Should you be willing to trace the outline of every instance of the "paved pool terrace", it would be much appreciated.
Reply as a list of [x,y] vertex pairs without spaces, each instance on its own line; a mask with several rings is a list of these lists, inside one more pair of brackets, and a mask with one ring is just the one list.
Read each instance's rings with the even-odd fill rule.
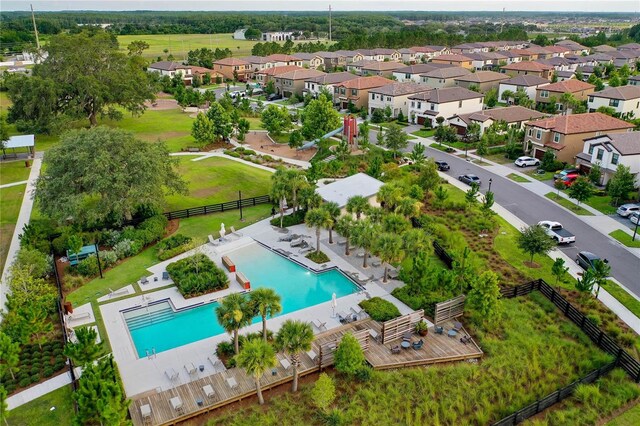
[[[168,264],[197,253],[204,253],[222,268],[221,257],[234,251],[250,245],[259,243],[274,250],[278,249],[294,254],[298,252],[298,248],[291,248],[289,242],[277,241],[284,235],[271,227],[267,219],[242,229],[242,236],[230,237],[231,241],[216,247],[206,244],[174,258],[157,264],[149,268],[148,284],[140,284],[144,294],[100,305],[100,309],[111,344],[114,358],[118,364],[127,396],[167,390],[179,385],[213,374],[215,370],[208,358],[215,361],[215,349],[218,343],[231,340],[231,336],[224,333],[148,356],[139,357],[122,312],[155,304],[161,301],[168,301],[176,311],[217,301],[229,294],[246,291],[235,281],[235,274],[230,274],[230,288],[213,293],[185,300],[170,280],[162,280],[162,274]],[[326,324],[327,330],[341,326],[337,317],[332,317],[331,300],[310,307],[294,311],[268,320],[268,328],[276,332],[284,320],[292,318],[310,322],[316,319]],[[363,290],[339,298],[336,312],[347,311],[365,298],[377,296],[392,301],[404,315],[413,311],[388,293],[393,287],[374,280],[362,286]],[[292,257],[297,263],[315,270],[337,268],[346,273],[358,272],[361,277],[370,276],[373,270],[364,270],[353,264],[361,261],[348,261],[339,254],[339,250],[325,243],[328,235],[324,232],[321,239],[321,248],[331,259],[324,268],[301,255]],[[313,236],[307,240],[315,244],[315,232],[302,224],[290,228],[291,233]],[[204,366],[204,370],[190,375],[184,366],[192,362],[196,367]],[[261,321],[242,329],[242,334],[261,330]],[[180,374],[173,382],[164,373],[171,368]],[[341,238],[334,234],[334,240]]]

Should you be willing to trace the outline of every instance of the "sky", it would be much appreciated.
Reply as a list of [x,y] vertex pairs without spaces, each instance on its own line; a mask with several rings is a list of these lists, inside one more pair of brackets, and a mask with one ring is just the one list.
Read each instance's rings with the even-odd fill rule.
[[348,11],[357,10],[364,11],[407,10],[430,11],[481,11],[501,10],[505,7],[507,11],[569,11],[592,12],[619,12],[640,13],[640,0],[507,0],[470,1],[442,0],[430,2],[423,0],[403,0],[399,1],[379,0],[327,0],[323,2],[300,0],[224,1],[198,0],[61,0],[56,1],[46,0],[1,0],[0,9],[4,11],[29,10],[29,4],[33,4],[34,9],[42,11],[79,10],[215,10],[223,11],[236,10],[248,11],[279,10],[291,11],[298,10],[326,10],[330,3],[335,11]]

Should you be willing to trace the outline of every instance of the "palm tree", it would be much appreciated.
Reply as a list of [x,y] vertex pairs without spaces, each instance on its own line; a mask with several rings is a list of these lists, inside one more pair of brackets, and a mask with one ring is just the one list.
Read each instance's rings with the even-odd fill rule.
[[356,214],[356,219],[360,220],[362,213],[366,210],[369,205],[368,199],[363,196],[356,195],[351,197],[347,200],[346,209],[348,213]]
[[309,227],[316,227],[316,232],[317,242],[316,253],[320,253],[320,233],[323,228],[328,228],[332,226],[332,221],[331,217],[327,211],[321,208],[313,208],[307,212],[305,217],[305,221]]
[[367,217],[372,223],[381,224],[385,213],[383,209],[381,207],[377,207],[369,206],[366,210],[365,212],[367,216]]
[[[271,188],[271,199],[277,203],[282,203],[283,200],[285,200],[289,193],[287,186],[287,177],[284,168],[278,168],[271,178],[272,183]],[[283,221],[284,211],[280,208],[280,227],[283,228]]]
[[418,216],[422,207],[422,203],[412,198],[408,197],[403,197],[398,200],[395,210],[395,212],[400,214],[404,216],[408,219]]
[[216,309],[216,315],[219,323],[225,330],[228,334],[233,334],[235,354],[239,354],[239,330],[243,327],[251,323],[252,317],[247,299],[241,294],[237,293],[232,293],[223,299],[219,306]]
[[385,231],[396,234],[396,235],[400,235],[406,230],[410,227],[409,221],[404,217],[399,214],[395,213],[391,213],[384,216],[383,221],[383,226]]
[[282,311],[281,298],[273,289],[263,287],[253,290],[250,294],[249,301],[254,311],[262,317],[263,340],[267,342],[267,316],[273,317]]
[[[412,229],[405,232],[402,237],[403,249],[405,253],[421,253],[431,247],[427,239],[426,235],[424,231],[420,229]],[[415,263],[417,258],[416,256],[412,256],[413,265],[415,266]]]
[[276,336],[275,340],[277,349],[287,353],[291,361],[293,368],[293,377],[292,392],[296,392],[298,387],[298,369],[300,362],[299,353],[309,351],[314,338],[313,330],[309,323],[304,322],[297,320],[285,320],[282,325]]
[[329,226],[329,244],[333,244],[333,240],[332,235],[333,228],[340,215],[341,210],[338,204],[334,202],[326,202],[320,207],[325,210],[330,214],[331,220],[331,226]]
[[364,250],[363,268],[368,268],[367,261],[370,253],[376,240],[376,235],[380,234],[380,229],[379,225],[374,225],[370,220],[366,219],[356,223],[353,229],[353,236],[352,238],[355,244]]
[[403,254],[401,237],[397,234],[385,232],[385,233],[380,234],[375,246],[375,250],[381,261],[385,263],[385,267],[383,283],[388,283],[388,271],[390,262],[398,261],[402,258]]
[[594,280],[597,287],[595,297],[598,298],[599,293],[601,286],[607,283],[607,277],[610,277],[611,267],[604,261],[599,259],[594,262],[592,267],[594,274]]
[[297,169],[288,169],[286,174],[287,178],[287,185],[292,193],[292,200],[294,211],[296,211],[298,207],[297,200],[297,195],[299,190],[309,185],[306,179],[306,176]]
[[264,400],[261,387],[260,380],[263,375],[268,369],[273,368],[276,364],[276,357],[274,348],[269,344],[258,338],[254,338],[246,341],[243,345],[243,349],[236,357],[236,364],[240,367],[245,369],[248,375],[252,376],[255,380],[257,393],[260,405],[264,405]]
[[402,195],[402,191],[397,185],[391,184],[383,184],[380,188],[377,194],[377,201],[382,204],[383,204],[385,208],[389,210],[393,210],[398,200]]
[[335,227],[337,231],[341,235],[346,239],[345,248],[345,254],[347,257],[350,253],[349,250],[351,233],[354,225],[354,221],[351,215],[344,215],[339,218],[336,223]]

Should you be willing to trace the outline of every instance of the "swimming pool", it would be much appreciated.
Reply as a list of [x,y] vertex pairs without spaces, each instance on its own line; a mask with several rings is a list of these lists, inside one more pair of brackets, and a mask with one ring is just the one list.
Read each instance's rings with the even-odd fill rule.
[[[274,289],[281,297],[282,311],[281,315],[329,301],[334,293],[339,298],[358,291],[357,286],[337,269],[317,274],[255,243],[226,254],[241,272],[250,280],[252,288],[266,287]],[[138,355],[142,357],[154,351],[158,353],[226,332],[217,322],[215,310],[218,304],[214,302],[205,305],[175,312],[168,300],[148,306],[124,312],[123,314]],[[253,323],[262,321],[258,316]]]

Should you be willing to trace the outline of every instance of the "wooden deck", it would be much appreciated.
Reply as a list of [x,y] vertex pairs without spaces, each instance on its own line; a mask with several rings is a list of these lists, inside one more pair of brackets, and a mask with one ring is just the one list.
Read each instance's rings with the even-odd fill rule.
[[[301,376],[318,371],[321,363],[323,367],[333,364],[333,356],[331,349],[335,348],[343,335],[348,332],[353,333],[364,347],[367,361],[376,369],[387,369],[463,360],[482,357],[483,352],[474,341],[463,345],[458,337],[466,335],[464,328],[456,338],[436,334],[433,329],[429,329],[429,334],[424,337],[413,335],[413,341],[424,339],[424,345],[421,350],[404,349],[398,354],[392,354],[390,347],[400,343],[400,339],[384,345],[369,336],[369,329],[381,333],[381,324],[370,319],[365,319],[333,329],[317,335],[311,349],[319,356],[314,361],[305,353],[301,354],[299,372]],[[199,377],[197,372],[188,383],[178,384],[172,389],[159,392],[153,391],[131,397],[132,402],[129,409],[134,425],[167,425],[176,423],[256,394],[254,381],[241,368],[233,368],[221,373]],[[261,382],[264,391],[292,380],[292,368],[286,369],[278,362],[274,375],[270,372],[264,375]],[[181,412],[173,409],[169,399],[179,396],[183,405]],[[140,407],[147,404],[151,407],[151,418],[142,419]],[[203,389],[204,385],[209,385],[215,390],[215,397],[207,398]],[[239,386],[232,390],[227,383],[227,378],[234,378]],[[284,354],[278,353],[278,359],[284,358]],[[444,324],[445,330],[449,328],[450,324]],[[197,405],[199,400],[203,405]]]

